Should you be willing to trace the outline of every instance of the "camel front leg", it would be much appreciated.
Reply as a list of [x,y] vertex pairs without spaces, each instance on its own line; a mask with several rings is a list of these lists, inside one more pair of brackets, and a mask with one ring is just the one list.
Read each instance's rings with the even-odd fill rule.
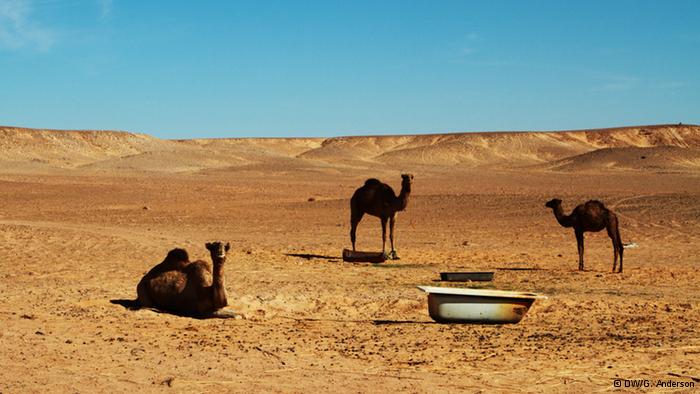
[[576,238],[579,258],[579,270],[582,271],[584,270],[584,240],[583,231],[575,231]]
[[362,218],[363,214],[358,214],[360,215],[354,214],[356,215],[351,215],[351,228],[350,235],[352,246],[353,251],[355,251],[356,235],[356,230],[358,225]]
[[228,305],[227,298],[227,292],[223,286],[217,286],[215,285],[210,288],[211,304],[214,310],[220,309]]
[[389,220],[385,217],[381,217],[382,233],[382,253],[385,254],[386,254],[385,250],[386,236],[386,230],[387,220]]
[[396,252],[394,245],[394,231],[395,225],[396,215],[392,215],[389,220],[390,230],[389,236],[390,236],[391,251],[390,254],[391,258],[395,260],[399,259]]

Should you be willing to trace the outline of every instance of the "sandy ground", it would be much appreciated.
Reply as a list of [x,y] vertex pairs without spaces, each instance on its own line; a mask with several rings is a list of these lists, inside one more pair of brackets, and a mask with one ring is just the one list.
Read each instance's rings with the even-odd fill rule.
[[[559,172],[540,168],[486,169],[449,166],[411,167],[415,177],[409,208],[398,216],[396,235],[400,260],[377,265],[343,263],[340,258],[341,248],[349,246],[349,196],[368,177],[377,177],[399,190],[401,166],[385,165],[362,169],[344,165],[295,168],[277,164],[178,173],[95,169],[38,171],[17,166],[0,174],[0,320],[0,392],[129,392],[140,391],[197,392],[315,392],[319,391],[486,392],[590,392],[614,390],[615,378],[690,381],[668,373],[700,377],[700,171],[598,170]],[[196,320],[147,310],[131,311],[109,302],[114,299],[134,299],[137,281],[173,247],[185,247],[193,258],[209,258],[203,243],[217,239],[233,243],[226,270],[230,306],[245,318]],[[444,325],[431,322],[425,295],[415,285],[438,285],[439,271],[495,270],[494,283],[456,285],[539,292],[550,298],[536,302],[519,325]],[[619,215],[623,240],[640,246],[626,251],[624,274],[611,274],[612,248],[605,232],[586,235],[586,271],[578,272],[574,232],[560,227],[544,203],[555,196],[563,199],[566,212],[589,198],[600,198]],[[364,251],[381,249],[380,220],[366,216],[358,229],[358,247]]]

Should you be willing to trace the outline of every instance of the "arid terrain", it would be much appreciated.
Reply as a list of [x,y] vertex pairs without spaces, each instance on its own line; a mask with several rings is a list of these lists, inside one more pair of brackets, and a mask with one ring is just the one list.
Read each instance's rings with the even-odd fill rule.
[[[289,139],[220,139],[168,140],[125,132],[36,130],[0,126],[0,392],[310,392],[594,392],[615,390],[614,378],[687,381],[700,376],[700,125],[663,125],[584,131],[445,134],[439,135]],[[237,319],[194,319],[146,310],[129,310],[109,300],[135,299],[138,280],[172,248],[185,247],[193,258],[209,259],[204,243],[215,240],[231,241],[232,249],[225,267],[230,307],[244,317]],[[344,263],[339,256],[349,244],[349,198],[371,176],[390,184],[398,194],[403,171],[415,175],[409,206],[397,218],[396,243],[400,259],[376,265]],[[550,298],[537,301],[520,323],[513,325],[447,325],[434,323],[428,315],[426,296],[416,285],[468,286],[537,292]],[[587,199],[599,199],[618,214],[623,242],[639,245],[625,251],[624,273],[612,274],[612,243],[605,232],[586,234],[586,271],[580,272],[574,232],[560,226],[544,203],[555,196],[562,199],[566,213]],[[378,218],[365,216],[358,228],[358,249],[381,250],[381,228]],[[447,283],[437,282],[442,271],[495,271],[493,283]],[[674,392],[651,387],[642,391]]]

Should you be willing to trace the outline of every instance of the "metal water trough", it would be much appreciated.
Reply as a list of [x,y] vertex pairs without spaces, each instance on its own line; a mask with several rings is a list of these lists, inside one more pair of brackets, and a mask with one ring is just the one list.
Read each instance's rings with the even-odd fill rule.
[[384,253],[380,252],[370,252],[354,251],[347,249],[343,249],[343,261],[350,262],[358,262],[381,263],[386,261],[387,257]]
[[448,288],[443,287],[417,286],[428,294],[429,313],[432,319],[440,323],[500,324],[513,323],[519,323],[536,299],[544,299],[548,297],[532,293],[495,290]]
[[492,281],[494,276],[494,272],[441,272],[440,275],[442,281],[455,281],[459,282],[472,281]]

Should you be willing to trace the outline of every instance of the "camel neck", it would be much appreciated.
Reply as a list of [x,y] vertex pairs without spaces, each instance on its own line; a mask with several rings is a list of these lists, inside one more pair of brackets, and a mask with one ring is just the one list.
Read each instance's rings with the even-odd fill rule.
[[225,264],[225,257],[221,257],[212,255],[213,269],[213,282],[211,287],[212,305],[214,309],[219,309],[227,306],[227,294],[225,286],[224,275],[223,269]]
[[556,219],[561,226],[566,227],[572,227],[573,225],[570,215],[568,216],[564,214],[563,209],[560,204],[553,209],[553,211]]
[[411,194],[410,184],[407,184],[409,185],[404,184],[398,197],[397,198],[397,203],[398,207],[397,207],[399,211],[403,211],[406,207],[408,203],[410,192]]
[[221,258],[212,256],[213,266],[213,279],[214,283],[223,283],[224,277],[223,270],[225,261],[226,260]]

